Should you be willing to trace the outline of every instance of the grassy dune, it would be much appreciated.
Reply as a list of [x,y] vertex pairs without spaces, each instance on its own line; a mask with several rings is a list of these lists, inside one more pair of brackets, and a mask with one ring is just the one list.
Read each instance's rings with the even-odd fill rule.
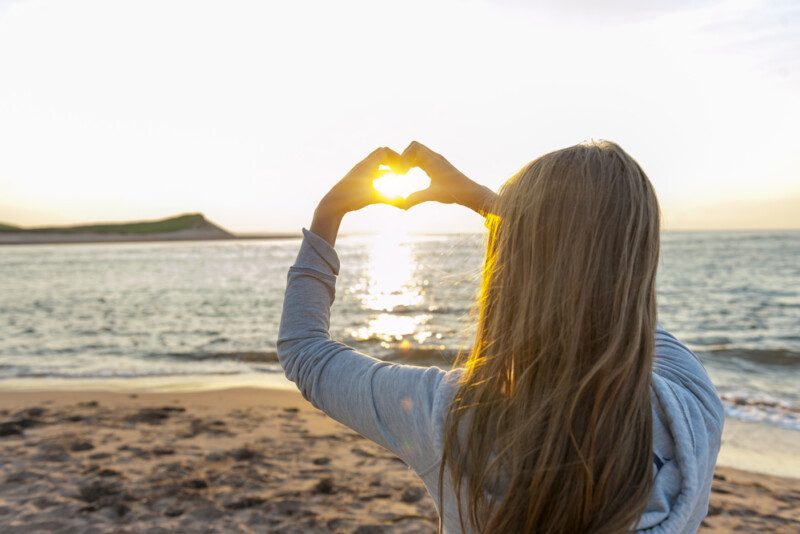
[[105,223],[58,227],[48,227],[24,228],[0,223],[0,232],[20,232],[68,234],[81,233],[114,234],[130,235],[135,234],[153,234],[185,230],[210,224],[201,213],[182,215],[154,221],[141,221],[125,223]]

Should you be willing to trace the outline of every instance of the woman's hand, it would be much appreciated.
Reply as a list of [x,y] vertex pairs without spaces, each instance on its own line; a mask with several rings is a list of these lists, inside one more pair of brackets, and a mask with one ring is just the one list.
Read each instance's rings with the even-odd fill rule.
[[410,194],[401,205],[406,209],[423,202],[430,201],[435,201],[443,203],[456,203],[469,208],[485,216],[491,209],[497,195],[487,187],[478,184],[467,177],[457,169],[442,156],[434,152],[420,143],[414,141],[402,152],[402,157],[407,167],[419,167],[431,178],[431,184],[427,189]]
[[407,172],[408,166],[402,157],[394,151],[386,147],[381,147],[374,151],[357,165],[328,192],[318,205],[311,225],[310,230],[326,240],[333,246],[335,242],[339,226],[344,215],[349,212],[358,210],[368,205],[379,203],[391,204],[400,207],[406,207],[394,202],[390,201],[381,196],[373,187],[373,180],[381,175],[380,166],[386,166],[399,173]]

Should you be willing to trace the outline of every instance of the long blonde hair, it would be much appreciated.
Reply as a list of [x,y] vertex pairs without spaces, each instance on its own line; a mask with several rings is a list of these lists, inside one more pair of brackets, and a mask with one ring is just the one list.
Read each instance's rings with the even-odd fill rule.
[[[439,473],[439,500],[447,466],[458,497],[465,483],[469,526],[481,533],[548,533],[621,532],[634,528],[651,492],[653,455],[650,388],[656,317],[655,279],[659,253],[659,206],[651,183],[636,161],[614,143],[603,141],[576,145],[549,153],[528,164],[504,184],[487,223],[489,233],[477,314],[476,340],[469,354],[458,358],[455,365],[464,367],[445,425],[443,457]],[[461,499],[457,497],[461,527],[466,528]]]

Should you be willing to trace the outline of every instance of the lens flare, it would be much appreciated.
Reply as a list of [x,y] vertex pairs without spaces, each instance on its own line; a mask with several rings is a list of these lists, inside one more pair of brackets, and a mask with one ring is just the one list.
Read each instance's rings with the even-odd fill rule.
[[414,168],[403,174],[397,174],[388,172],[373,181],[373,187],[384,197],[388,199],[394,199],[405,198],[412,193],[426,189],[430,184],[430,178],[420,169]]

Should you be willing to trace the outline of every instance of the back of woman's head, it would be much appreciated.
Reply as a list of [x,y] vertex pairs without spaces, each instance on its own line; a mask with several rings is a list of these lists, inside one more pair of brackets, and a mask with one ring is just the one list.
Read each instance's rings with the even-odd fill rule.
[[[650,386],[656,316],[655,277],[659,251],[659,209],[653,187],[639,165],[614,142],[593,142],[558,150],[534,160],[504,184],[488,222],[489,234],[478,312],[476,340],[466,360],[456,363],[465,367],[447,419],[441,481],[448,466],[459,495],[463,485],[469,508],[461,511],[462,522],[481,532],[614,532],[632,529],[643,510],[652,486],[652,425]],[[468,429],[459,440],[457,430],[463,423]]]

